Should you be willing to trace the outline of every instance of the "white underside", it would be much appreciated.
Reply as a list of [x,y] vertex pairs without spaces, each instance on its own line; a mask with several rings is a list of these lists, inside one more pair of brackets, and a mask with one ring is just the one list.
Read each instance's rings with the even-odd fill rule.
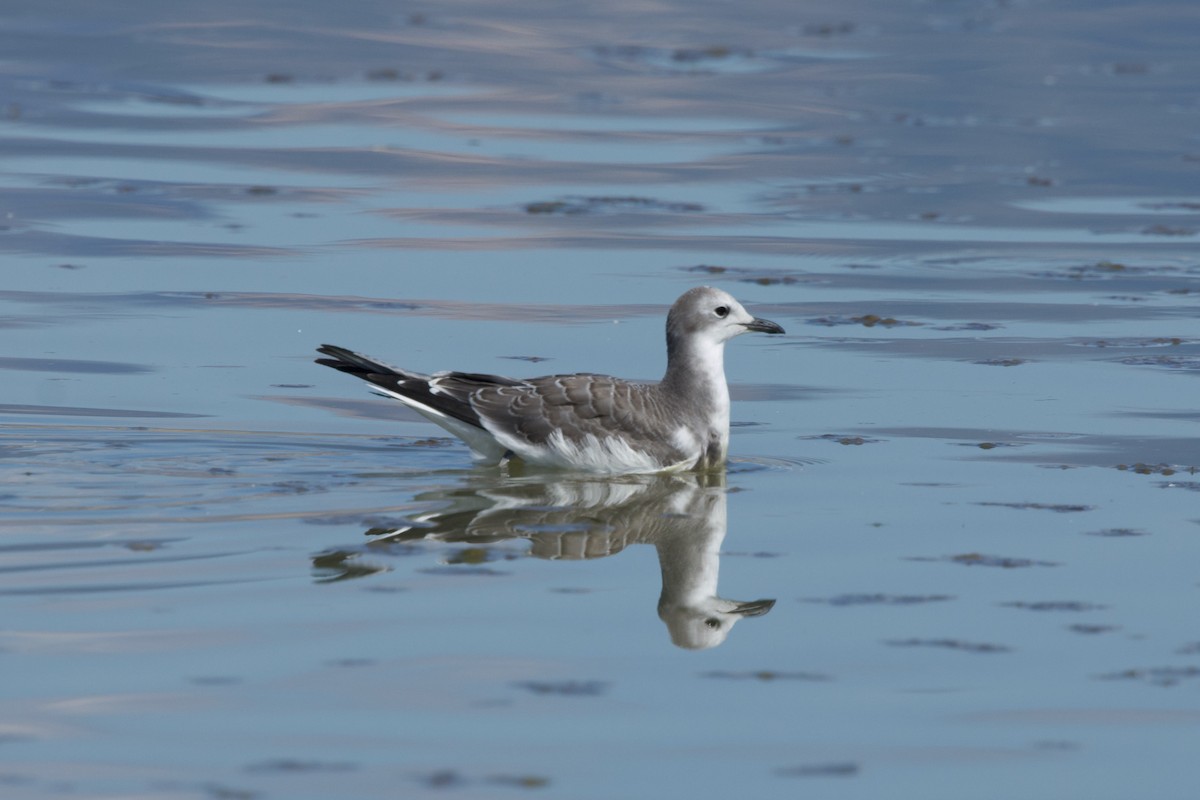
[[502,445],[488,432],[470,424],[454,418],[399,394],[377,386],[372,386],[372,390],[379,394],[396,399],[413,409],[466,443],[472,452],[472,458],[479,463],[490,465],[498,464],[507,453],[507,449]]
[[547,467],[582,470],[595,473],[616,474],[642,474],[677,471],[691,467],[697,459],[693,458],[674,464],[664,465],[647,453],[631,447],[627,441],[617,436],[598,437],[589,433],[578,443],[567,440],[561,431],[554,431],[545,444],[535,445],[516,439],[502,431],[492,430],[492,434],[501,445],[527,463]]

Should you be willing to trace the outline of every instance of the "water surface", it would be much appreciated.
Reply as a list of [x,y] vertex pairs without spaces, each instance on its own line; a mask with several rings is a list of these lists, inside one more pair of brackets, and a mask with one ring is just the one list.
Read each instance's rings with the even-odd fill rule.
[[[0,783],[6,796],[196,798],[717,796],[1191,798],[1200,721],[1198,599],[1200,164],[1197,11],[1184,2],[611,4],[547,11],[543,4],[209,3],[192,9],[126,0],[116,3],[8,3],[0,14],[0,338],[0,610]],[[731,469],[723,479],[599,479],[474,469],[462,443],[310,359],[328,341],[419,370],[455,369],[523,375],[590,370],[652,380],[663,370],[662,315],[677,295],[699,282],[720,285],[789,334],[733,341],[726,361],[734,398]]]

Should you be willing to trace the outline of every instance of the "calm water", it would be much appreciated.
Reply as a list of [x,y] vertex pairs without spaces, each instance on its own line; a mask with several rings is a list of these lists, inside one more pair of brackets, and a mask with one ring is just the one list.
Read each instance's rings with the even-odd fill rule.
[[[0,792],[5,798],[780,797],[1191,799],[1200,780],[1200,473],[1200,89],[1200,7],[1177,2],[626,2],[550,7],[540,3],[287,3],[13,2],[0,9],[0,469]],[[662,316],[677,294],[697,283],[718,284],[790,333],[732,342],[726,362],[734,394],[733,460],[725,480],[518,475],[472,468],[463,444],[310,359],[328,341],[420,370],[451,368],[522,375],[589,370],[654,380],[663,369]]]

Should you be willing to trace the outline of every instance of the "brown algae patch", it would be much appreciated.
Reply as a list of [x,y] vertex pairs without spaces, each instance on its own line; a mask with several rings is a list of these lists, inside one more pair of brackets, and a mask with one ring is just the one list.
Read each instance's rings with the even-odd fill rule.
[[872,313],[856,316],[829,315],[810,320],[808,324],[820,325],[828,327],[851,325],[859,325],[870,328],[875,327],[881,327],[888,328],[906,326],[923,326],[925,323],[897,319],[893,317],[880,315]]
[[550,201],[541,201],[528,203],[523,207],[526,213],[536,215],[576,215],[609,212],[677,213],[695,213],[704,211],[706,207],[697,203],[664,201],[646,197],[634,196],[569,196]]
[[846,446],[859,446],[867,444],[874,444],[879,443],[884,440],[870,438],[857,435],[824,434],[821,435],[798,437],[807,440],[816,440],[831,441]]
[[1153,337],[1151,338],[1105,339],[1086,340],[1075,343],[1080,346],[1104,349],[1112,347],[1126,348],[1173,347],[1194,343],[1179,337]]
[[780,671],[768,670],[746,671],[733,671],[717,670],[703,673],[702,677],[708,678],[732,680],[752,680],[764,682],[770,682],[779,680],[802,681],[811,681],[820,682],[832,680],[830,676],[824,674],[799,671]]
[[[1130,471],[1137,474],[1148,475],[1159,474],[1157,475],[1169,476],[1175,474],[1176,469],[1173,465],[1163,464],[1150,465],[1140,462],[1132,464],[1117,464],[1116,469],[1123,471]],[[1183,468],[1192,473],[1196,472],[1194,467]]]
[[1016,502],[1002,502],[983,501],[974,504],[981,506],[1010,508],[1021,510],[1046,510],[1058,513],[1074,513],[1090,511],[1094,508],[1088,505],[1076,504],[1049,504],[1033,502],[1020,503]]
[[977,566],[994,567],[1006,569],[1023,568],[1038,566],[1050,567],[1059,566],[1057,562],[1044,561],[1024,558],[1007,557],[974,553],[968,553],[959,555],[936,557],[910,557],[906,560],[926,562],[944,562],[958,564],[966,566]]
[[529,774],[531,775],[498,775],[488,778],[489,782],[499,785],[525,789],[538,789],[546,787],[550,784],[549,778],[543,776]]
[[984,332],[1002,329],[1005,326],[995,323],[973,322],[965,322],[933,327],[932,330],[948,332]]
[[1015,608],[1043,612],[1085,612],[1106,609],[1104,605],[1075,601],[1037,601],[1033,602],[1021,601],[1015,601],[998,604],[1003,607]]
[[627,44],[623,45],[602,45],[591,48],[592,55],[600,62],[635,66],[655,71],[699,75],[716,73],[755,72],[766,71],[774,65],[771,59],[761,57],[750,48],[720,44],[675,47],[671,48]]
[[988,359],[977,360],[970,363],[981,365],[1007,367],[1019,366],[1023,364],[1030,363],[1028,359],[1018,358],[992,358]]
[[553,695],[578,697],[585,696],[600,696],[607,691],[609,684],[603,681],[591,680],[566,680],[562,681],[524,681],[513,683],[514,687],[526,690],[538,695]]
[[977,654],[992,654],[1010,652],[1012,648],[1004,645],[989,643],[966,642],[962,640],[949,638],[935,639],[912,638],[900,640],[885,640],[886,645],[896,647],[931,647],[942,648]]
[[1129,366],[1150,366],[1185,371],[1193,371],[1200,370],[1200,358],[1194,357],[1161,355],[1153,356],[1132,356],[1116,359],[1117,363]]
[[1167,667],[1136,668],[1118,671],[1095,676],[1101,680],[1131,680],[1161,687],[1173,687],[1185,681],[1200,680],[1200,667],[1195,666],[1179,667],[1165,666]]
[[754,55],[752,50],[721,45],[709,45],[711,46],[677,48],[671,52],[671,60],[676,62],[689,63],[698,63],[708,61],[717,61],[737,57],[748,57]]
[[1101,537],[1118,538],[1133,537],[1137,537],[1149,535],[1149,533],[1138,529],[1126,528],[1109,528],[1096,531],[1091,531],[1085,532],[1085,535]]
[[816,277],[780,270],[762,269],[706,264],[699,264],[681,268],[685,272],[709,275],[718,275],[730,280],[762,286],[792,285],[821,282],[822,278]]
[[428,788],[438,790],[462,789],[480,781],[496,785],[522,789],[540,789],[550,785],[550,779],[544,776],[532,774],[520,775],[493,775],[482,778],[473,778],[452,768],[445,768],[418,775],[417,780]]
[[1102,260],[1091,264],[1075,265],[1060,271],[1049,271],[1033,273],[1033,277],[1078,280],[1103,280],[1136,275],[1153,275],[1176,271],[1169,267],[1165,268],[1137,266],[1110,260]]
[[1190,237],[1200,233],[1200,229],[1178,226],[1171,226],[1160,223],[1143,228],[1141,233],[1145,235],[1158,236],[1185,237]]

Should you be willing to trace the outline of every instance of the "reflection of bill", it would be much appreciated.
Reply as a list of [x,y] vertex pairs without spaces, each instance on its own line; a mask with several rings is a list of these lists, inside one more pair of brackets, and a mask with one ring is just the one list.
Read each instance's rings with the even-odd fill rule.
[[[656,548],[663,576],[658,611],[677,647],[703,649],[721,644],[739,618],[765,614],[774,606],[775,600],[735,601],[717,596],[720,549],[726,533],[726,494],[723,475],[686,475],[544,480],[506,479],[486,486],[464,487],[421,495],[417,500],[447,503],[443,509],[414,518],[412,527],[370,530],[377,543],[427,540],[482,545],[521,537],[531,542],[530,554],[538,558],[574,560],[611,556],[631,544],[651,544]],[[347,578],[356,569],[347,562],[348,553],[340,553],[338,564]],[[327,553],[321,566],[334,566]],[[359,574],[375,571],[364,567]]]

